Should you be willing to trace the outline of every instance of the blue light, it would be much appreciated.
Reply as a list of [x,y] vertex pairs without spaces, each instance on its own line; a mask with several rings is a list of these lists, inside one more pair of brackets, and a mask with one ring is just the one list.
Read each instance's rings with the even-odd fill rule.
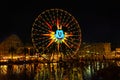
[[58,39],[63,39],[64,38],[64,34],[63,30],[56,30],[55,38],[56,37]]

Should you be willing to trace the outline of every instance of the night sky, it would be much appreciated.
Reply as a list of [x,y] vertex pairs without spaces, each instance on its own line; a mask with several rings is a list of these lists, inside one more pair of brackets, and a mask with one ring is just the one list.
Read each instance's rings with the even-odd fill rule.
[[86,0],[64,0],[42,0],[34,1],[36,0],[22,1],[17,1],[19,0],[13,1],[10,0],[5,2],[6,3],[3,10],[3,15],[6,15],[2,17],[3,21],[0,31],[0,38],[1,40],[5,38],[7,36],[13,33],[18,35],[22,40],[24,42],[31,42],[31,31],[32,25],[36,17],[43,11],[47,9],[56,8],[60,8],[67,11],[73,15],[76,18],[80,25],[82,33],[82,43],[83,41],[88,42],[111,42],[113,46],[114,45],[116,45],[118,47],[120,44],[120,10],[119,3],[117,2],[108,2],[104,0],[103,1],[99,0],[94,1],[90,0],[86,1]]

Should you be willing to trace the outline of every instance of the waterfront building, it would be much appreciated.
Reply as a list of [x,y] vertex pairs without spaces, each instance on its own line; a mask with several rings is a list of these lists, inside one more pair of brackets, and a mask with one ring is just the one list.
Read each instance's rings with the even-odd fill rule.
[[87,43],[83,42],[81,45],[79,52],[79,54],[107,54],[111,53],[111,44],[109,43],[101,43],[103,42],[95,43]]
[[8,55],[10,55],[8,54],[12,52],[15,53],[21,53],[21,50],[19,48],[23,46],[23,44],[21,40],[17,35],[13,34],[9,36],[3,40],[0,44],[0,55],[5,55],[3,56]]

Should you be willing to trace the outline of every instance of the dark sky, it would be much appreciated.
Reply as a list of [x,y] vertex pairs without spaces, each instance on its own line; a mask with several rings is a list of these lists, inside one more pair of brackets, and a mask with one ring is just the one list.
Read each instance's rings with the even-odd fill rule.
[[6,4],[4,5],[7,5],[3,7],[4,13],[2,14],[6,15],[3,17],[3,26],[1,26],[0,33],[1,40],[4,37],[9,35],[13,33],[17,34],[24,42],[31,42],[31,31],[32,25],[36,17],[43,11],[47,9],[54,8],[60,8],[66,10],[70,13],[76,18],[80,25],[82,33],[82,41],[91,42],[110,42],[115,45],[117,44],[118,46],[120,43],[120,11],[119,2],[116,2],[113,0],[115,2],[108,2],[104,0],[94,0],[96,1],[88,0],[66,0],[42,0],[34,1],[36,0],[21,1],[17,1],[19,0],[13,1],[10,0],[5,2]]

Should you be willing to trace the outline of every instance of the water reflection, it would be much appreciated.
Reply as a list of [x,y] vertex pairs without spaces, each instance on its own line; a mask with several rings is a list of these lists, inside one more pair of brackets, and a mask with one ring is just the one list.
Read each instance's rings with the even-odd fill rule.
[[[98,79],[100,77],[97,75],[99,70],[99,74],[100,76],[100,71],[105,69],[112,65],[117,66],[119,67],[120,65],[120,61],[115,61],[109,60],[111,61],[84,61],[77,63],[73,62],[75,63],[68,63],[64,62],[60,63],[33,63],[29,64],[15,65],[17,64],[11,65],[12,64],[6,65],[0,65],[0,80],[90,80],[92,79],[97,80],[101,80],[103,79]],[[118,71],[116,75],[118,74],[118,78],[120,77],[120,73]],[[97,79],[96,78],[97,76]]]
[[83,80],[82,77],[82,72],[81,68],[77,67],[70,67],[69,65],[65,66],[60,66],[60,64],[54,63],[50,64],[37,64],[42,67],[38,69],[40,70],[37,70],[37,73],[34,79],[35,80],[50,80],[48,79],[53,80]]

